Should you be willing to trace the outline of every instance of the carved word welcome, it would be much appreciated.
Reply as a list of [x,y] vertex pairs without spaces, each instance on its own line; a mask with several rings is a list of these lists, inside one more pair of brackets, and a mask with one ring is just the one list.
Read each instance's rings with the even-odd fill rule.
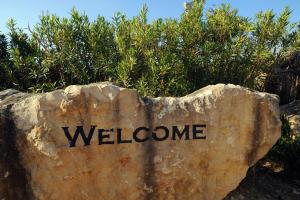
[[107,144],[111,144],[134,143],[132,142],[140,143],[148,141],[153,141],[176,140],[180,140],[182,139],[187,140],[206,139],[206,136],[204,132],[206,125],[202,124],[194,124],[192,125],[184,125],[182,129],[178,128],[178,126],[172,126],[168,127],[164,126],[158,126],[154,128],[144,127],[144,126],[136,128],[132,133],[130,138],[124,138],[124,135],[122,135],[122,128],[118,128],[104,129],[100,128],[96,130],[97,125],[92,125],[87,135],[85,132],[83,126],[77,126],[74,134],[71,136],[69,129],[69,127],[62,127],[62,128],[71,148],[76,146],[76,142],[80,134],[85,146],[86,145],[90,145],[90,143],[95,131],[98,133],[98,144],[101,145]]

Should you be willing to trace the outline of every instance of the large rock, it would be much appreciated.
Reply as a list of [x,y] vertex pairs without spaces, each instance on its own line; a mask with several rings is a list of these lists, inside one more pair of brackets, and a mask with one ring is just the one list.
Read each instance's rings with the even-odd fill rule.
[[36,199],[40,200],[97,199],[179,199],[218,200],[224,198],[230,191],[234,190],[245,176],[248,168],[265,155],[280,136],[280,124],[278,100],[274,95],[252,91],[238,86],[220,84],[206,87],[186,96],[179,98],[170,97],[141,99],[135,90],[122,88],[109,83],[99,83],[82,86],[70,86],[65,89],[43,94],[28,95],[13,91],[0,93],[0,118],[0,128],[1,155],[11,155],[0,160],[0,199]]

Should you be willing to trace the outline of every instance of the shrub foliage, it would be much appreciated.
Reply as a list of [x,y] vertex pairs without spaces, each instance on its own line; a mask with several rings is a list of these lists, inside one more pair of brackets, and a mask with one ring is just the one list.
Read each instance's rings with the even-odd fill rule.
[[296,51],[300,44],[299,27],[289,21],[290,11],[287,7],[278,17],[270,10],[258,13],[253,20],[239,15],[237,10],[232,8],[228,5],[223,5],[204,11],[202,1],[195,0],[194,5],[183,13],[178,19],[157,19],[150,22],[147,19],[147,6],[143,7],[138,15],[130,19],[118,12],[111,21],[100,16],[93,20],[89,20],[88,16],[73,9],[69,18],[60,17],[53,14],[46,13],[41,16],[39,22],[27,30],[19,29],[13,19],[8,22],[9,34],[0,34],[0,89],[15,88],[24,91],[42,92],[64,87],[71,84],[84,84],[101,81],[113,81],[124,87],[135,88],[144,96],[178,96],[186,94],[209,84],[222,83],[232,83],[264,91],[264,79],[270,70],[270,66],[289,52]]

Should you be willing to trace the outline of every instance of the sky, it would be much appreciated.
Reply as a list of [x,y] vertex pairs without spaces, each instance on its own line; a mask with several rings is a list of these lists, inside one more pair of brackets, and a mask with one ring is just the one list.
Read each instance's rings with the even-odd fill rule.
[[[75,7],[79,12],[84,12],[93,20],[99,15],[106,17],[106,19],[111,19],[116,12],[123,12],[128,18],[136,15],[144,4],[147,4],[149,10],[148,17],[149,21],[158,18],[178,18],[183,11],[183,4],[186,0],[0,0],[0,30],[3,34],[7,32],[6,23],[9,18],[12,18],[16,20],[18,27],[25,28],[34,26],[34,24],[38,22],[40,15],[44,12],[49,12],[61,16],[68,17],[71,9]],[[206,0],[205,9],[214,7],[223,3],[229,3],[233,7],[238,9],[240,15],[253,18],[257,12],[266,10],[267,9],[273,9],[275,13],[280,13],[285,6],[289,6],[293,11],[291,19],[292,22],[300,21],[300,0]]]

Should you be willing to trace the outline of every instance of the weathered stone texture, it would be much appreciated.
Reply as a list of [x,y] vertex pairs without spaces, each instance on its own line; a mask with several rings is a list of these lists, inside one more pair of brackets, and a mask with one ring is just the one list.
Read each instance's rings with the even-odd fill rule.
[[25,170],[21,163],[18,150],[16,146],[16,132],[13,119],[11,117],[11,112],[10,112],[12,105],[28,95],[29,94],[21,93],[15,90],[7,90],[0,92],[0,200],[17,200],[28,199],[32,198],[31,188],[30,188]]
[[[70,86],[65,89],[43,94],[32,95],[16,102],[11,106],[9,118],[15,127],[6,133],[2,122],[0,126],[2,134],[14,134],[13,145],[9,149],[16,147],[17,155],[13,155],[15,161],[21,164],[13,170],[19,173],[18,167],[23,168],[21,175],[26,187],[26,193],[29,199],[49,200],[78,199],[106,199],[179,199],[216,200],[224,198],[230,191],[234,190],[245,176],[248,168],[265,155],[280,136],[280,125],[278,101],[276,96],[270,94],[255,92],[239,86],[220,84],[206,87],[184,97],[178,98],[170,97],[141,99],[138,95],[136,90],[122,88],[109,83],[99,83],[82,86]],[[156,132],[158,137],[163,137],[164,132],[154,129],[159,126],[164,126],[168,128],[170,136],[162,141],[147,141],[139,143],[134,140],[130,143],[117,144],[117,129],[122,128],[122,139],[132,140],[134,129],[145,126],[151,131],[138,136],[151,138],[151,132]],[[78,126],[82,126],[87,136],[92,125],[96,126],[94,134],[89,145],[84,145],[80,134],[75,147],[70,147],[62,127],[69,127],[69,131],[72,136]],[[181,132],[186,125],[189,125],[190,140],[183,137],[172,140],[172,127],[177,126]],[[114,141],[114,144],[106,144],[98,145],[98,129],[114,129],[104,141]],[[192,129],[194,124],[207,125],[202,129],[206,139],[192,139]],[[1,159],[0,172],[5,173],[2,168],[9,161]],[[6,187],[4,182],[0,178],[0,192]],[[10,199],[9,195],[2,198]]]

